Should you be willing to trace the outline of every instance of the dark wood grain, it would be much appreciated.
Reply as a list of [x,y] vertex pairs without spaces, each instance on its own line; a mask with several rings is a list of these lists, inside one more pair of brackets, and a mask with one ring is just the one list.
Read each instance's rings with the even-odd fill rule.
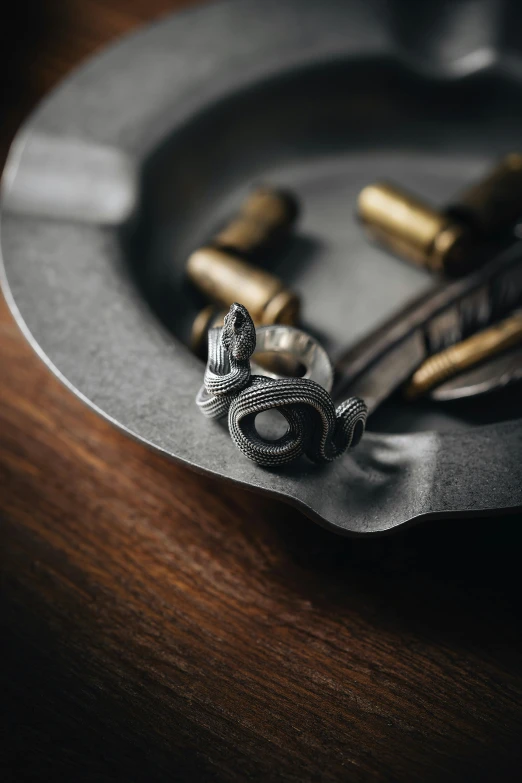
[[[521,518],[429,524],[388,538],[352,541],[336,538],[282,505],[196,475],[133,443],[83,406],[39,363],[2,303],[0,310],[0,449],[1,595],[2,779],[18,781],[200,780],[371,781],[519,781],[522,761],[522,657],[518,587],[520,568]],[[118,34],[177,5],[159,0],[73,0],[44,4],[34,18],[25,10],[16,15],[16,78],[3,80],[3,147],[31,104],[78,61]]]

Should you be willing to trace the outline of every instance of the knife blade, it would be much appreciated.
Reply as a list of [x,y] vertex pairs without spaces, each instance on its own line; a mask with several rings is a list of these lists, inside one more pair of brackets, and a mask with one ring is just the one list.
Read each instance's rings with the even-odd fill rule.
[[337,379],[334,397],[359,396],[366,400],[370,415],[388,397],[411,376],[418,366],[429,356],[487,326],[522,304],[522,241],[518,240],[479,269],[465,277],[446,284],[442,283],[434,290],[410,303],[342,356],[336,363]]

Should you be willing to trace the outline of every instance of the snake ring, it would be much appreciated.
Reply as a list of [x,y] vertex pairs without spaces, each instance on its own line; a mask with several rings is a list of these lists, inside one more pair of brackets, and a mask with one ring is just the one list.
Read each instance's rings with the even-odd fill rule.
[[[262,466],[278,466],[294,460],[303,454],[316,463],[330,462],[358,444],[364,432],[368,409],[361,399],[354,397],[348,399],[336,408],[330,395],[333,376],[330,361],[324,350],[313,338],[300,330],[283,326],[260,327],[257,331],[247,310],[242,304],[233,303],[225,318],[223,327],[211,328],[208,333],[208,359],[203,384],[195,400],[202,414],[209,418],[221,418],[227,416],[230,435],[238,449],[251,460]],[[280,377],[254,366],[256,375],[252,373],[251,360],[257,344],[258,349],[265,351],[284,351],[300,361],[307,369],[304,377]],[[257,431],[255,421],[257,414],[273,409],[279,411],[287,421],[288,428],[285,434],[275,441],[264,439]]]

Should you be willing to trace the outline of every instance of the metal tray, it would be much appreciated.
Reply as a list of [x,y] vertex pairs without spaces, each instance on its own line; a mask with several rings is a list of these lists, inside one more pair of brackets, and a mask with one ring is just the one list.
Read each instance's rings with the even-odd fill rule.
[[4,178],[1,236],[6,296],[27,338],[50,368],[90,406],[133,437],[197,469],[281,497],[340,534],[379,533],[420,518],[510,510],[522,506],[522,421],[470,426],[468,409],[386,406],[375,416],[373,427],[356,451],[324,469],[303,462],[276,472],[251,464],[235,449],[224,427],[204,420],[193,405],[204,367],[186,348],[189,326],[200,304],[189,291],[183,273],[185,258],[236,204],[250,184],[260,180],[296,189],[305,211],[290,253],[277,260],[277,272],[303,295],[305,322],[335,358],[407,300],[434,284],[429,276],[369,245],[352,216],[358,189],[377,177],[391,177],[441,203],[475,176],[498,154],[520,146],[522,125],[521,42],[511,40],[512,18],[495,4],[417,4],[405,15],[403,4],[288,0],[228,0],[169,18],[122,40],[75,72],[36,110],[14,144]]

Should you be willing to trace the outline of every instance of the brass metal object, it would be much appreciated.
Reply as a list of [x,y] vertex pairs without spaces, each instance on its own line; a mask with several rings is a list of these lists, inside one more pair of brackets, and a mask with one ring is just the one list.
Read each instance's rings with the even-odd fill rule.
[[411,400],[416,399],[447,379],[500,353],[522,343],[522,311],[517,313],[497,324],[476,334],[461,342],[449,347],[425,360],[416,371],[405,388],[405,396]]
[[522,383],[522,343],[517,346],[489,359],[470,369],[460,372],[454,377],[448,379],[429,392],[429,398],[436,402],[445,402],[483,396]]
[[358,200],[358,216],[370,237],[386,247],[397,255],[433,271],[457,275],[463,272],[471,249],[471,236],[466,227],[460,225],[445,214],[439,212],[416,196],[397,186],[385,181],[367,186],[360,192]]
[[251,256],[259,254],[266,247],[267,241],[267,230],[264,224],[243,215],[236,215],[214,236],[211,242],[212,245],[227,252],[232,252],[244,256]]
[[300,305],[298,296],[286,288],[281,280],[274,275],[250,264],[238,257],[213,247],[205,246],[192,253],[187,262],[187,273],[192,282],[212,301],[224,307],[230,307],[232,303],[239,301],[249,310],[256,324],[267,325],[277,323],[293,325],[298,321]]
[[187,261],[187,272],[190,279],[213,303],[204,308],[197,316],[192,326],[191,349],[200,356],[206,355],[208,329],[222,323],[222,310],[236,301],[244,303],[250,311],[256,325],[268,325],[278,323],[293,325],[298,319],[300,303],[298,297],[287,289],[277,277],[248,263],[249,259],[258,257],[275,246],[288,235],[296,221],[299,210],[297,200],[290,192],[263,186],[252,191],[242,204],[239,211],[212,239],[209,244],[195,251]]
[[370,185],[361,190],[358,201],[358,215],[368,234],[397,255],[433,271],[458,276],[484,263],[483,254],[479,252],[481,243],[513,228],[517,220],[522,217],[522,153],[509,153],[482,179],[463,191],[451,204],[439,211],[415,195],[394,184],[383,182]]
[[297,202],[293,195],[288,192],[264,186],[254,189],[243,203],[238,213],[213,237],[210,244],[220,249],[250,258],[259,257],[266,251],[275,247],[288,235],[295,223],[299,211]]
[[446,210],[447,214],[468,225],[479,234],[490,236],[511,228],[522,215],[522,153],[510,153],[501,159],[497,165],[482,179],[463,191]]

